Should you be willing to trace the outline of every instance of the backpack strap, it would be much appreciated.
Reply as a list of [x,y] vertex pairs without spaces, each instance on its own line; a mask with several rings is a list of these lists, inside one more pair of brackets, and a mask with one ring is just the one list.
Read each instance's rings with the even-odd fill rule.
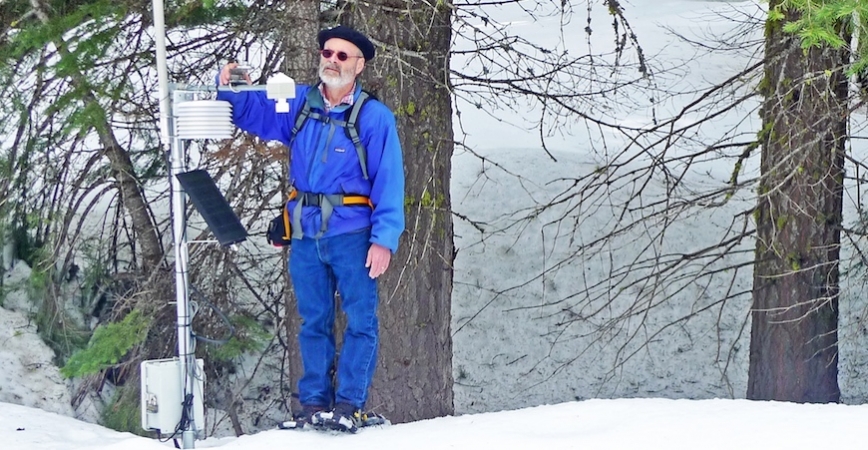
[[[301,130],[308,118],[321,121],[331,126],[328,139],[330,142],[335,126],[343,127],[347,135],[354,144],[360,164],[364,180],[369,180],[367,165],[367,152],[361,140],[357,124],[360,112],[365,102],[373,97],[367,92],[363,90],[350,108],[345,111],[343,120],[334,119],[328,115],[313,111],[310,105],[310,99],[306,97],[302,108],[295,120],[289,144],[290,151],[297,135]],[[298,200],[293,211],[291,229],[291,238],[300,240],[303,236],[301,224],[302,207],[306,205],[321,207],[321,228],[315,238],[321,237],[327,229],[328,223],[335,206],[360,205],[374,207],[368,197],[353,195],[332,195],[298,192],[294,188],[290,195],[290,200],[296,199]],[[318,86],[313,88],[318,90]]]
[[361,166],[364,180],[369,180],[367,169],[367,159],[366,150],[361,141],[358,130],[357,125],[358,116],[364,103],[370,96],[367,92],[363,90],[352,106],[346,119],[346,130],[356,149]]
[[302,109],[297,116],[292,130],[292,135],[289,142],[289,147],[290,149],[295,140],[298,133],[300,131],[308,117],[312,116],[311,115],[311,110],[310,103],[305,99]]
[[[321,208],[321,228],[315,238],[319,238],[326,232],[329,220],[334,210],[334,206],[365,206],[373,209],[373,205],[369,197],[360,195],[324,194],[319,194],[304,192],[293,189],[289,197],[289,201],[295,199],[297,202],[293,211],[293,222],[291,225],[291,236],[286,237],[286,239],[294,238],[299,239],[303,238],[303,233],[301,224],[302,206],[312,206]],[[285,216],[286,228],[288,231],[290,227],[288,216]],[[286,215],[286,206],[284,209]]]
[[[353,104],[345,113],[344,120],[336,120],[327,115],[312,111],[309,100],[306,98],[302,108],[296,118],[292,131],[292,136],[289,142],[289,148],[293,144],[298,133],[302,128],[306,120],[310,118],[329,124],[340,126],[344,128],[347,135],[353,143],[359,159],[362,173],[365,180],[369,179],[367,167],[367,152],[361,140],[357,124],[358,118],[364,103],[372,97],[368,92],[362,90],[358,97]],[[311,89],[318,89],[318,84]]]

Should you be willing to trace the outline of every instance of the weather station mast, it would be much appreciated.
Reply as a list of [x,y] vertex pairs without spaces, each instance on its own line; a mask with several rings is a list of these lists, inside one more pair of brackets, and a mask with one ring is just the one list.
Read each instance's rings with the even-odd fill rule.
[[[141,362],[141,412],[143,429],[180,437],[180,448],[194,448],[197,437],[204,437],[204,361],[195,357],[196,340],[219,345],[229,339],[217,340],[196,336],[192,329],[193,310],[190,295],[191,288],[188,278],[188,242],[186,238],[186,203],[188,196],[221,246],[232,249],[247,238],[247,232],[209,174],[203,170],[188,170],[184,140],[232,139],[235,131],[230,102],[200,98],[212,95],[220,89],[266,91],[268,98],[275,99],[276,112],[288,112],[287,99],[295,96],[295,81],[283,74],[276,74],[264,85],[248,85],[242,82],[229,86],[200,86],[171,84],[168,77],[164,0],[152,0],[157,74],[158,78],[160,145],[169,157],[169,178],[175,266],[175,290],[177,317],[177,357]],[[229,327],[230,336],[234,331],[226,316],[222,316]]]

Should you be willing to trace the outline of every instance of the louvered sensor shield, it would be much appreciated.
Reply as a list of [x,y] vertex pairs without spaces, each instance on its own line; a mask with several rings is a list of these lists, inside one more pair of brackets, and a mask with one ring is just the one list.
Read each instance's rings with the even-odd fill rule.
[[210,229],[222,246],[229,246],[247,239],[248,233],[222,194],[209,174],[204,170],[195,170],[175,175],[196,209],[204,219]]

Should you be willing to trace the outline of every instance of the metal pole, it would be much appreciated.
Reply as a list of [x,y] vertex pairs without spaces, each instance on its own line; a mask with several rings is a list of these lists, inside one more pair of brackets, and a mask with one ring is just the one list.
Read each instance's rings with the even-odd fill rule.
[[172,195],[173,239],[174,244],[177,318],[178,349],[181,397],[189,419],[185,428],[181,430],[182,436],[182,448],[186,449],[195,448],[195,417],[192,404],[187,402],[186,395],[193,395],[195,361],[192,349],[191,320],[188,299],[188,289],[187,268],[188,256],[186,244],[185,195],[175,175],[186,170],[184,163],[183,147],[175,132],[170,133],[170,120],[172,104],[169,91],[164,10],[163,0],[153,0],[154,30],[155,36],[156,58],[159,88],[161,144],[169,147],[171,160],[169,170],[170,183]]
[[182,430],[182,448],[190,449],[195,447],[195,416],[193,406],[194,402],[187,403],[184,395],[194,395],[195,367],[195,356],[193,348],[191,322],[192,318],[189,306],[188,276],[187,272],[188,262],[188,252],[186,238],[186,217],[185,210],[186,196],[175,175],[186,171],[184,149],[177,132],[173,132],[172,140],[171,163],[170,171],[172,195],[172,207],[175,262],[177,325],[179,366],[180,376],[181,397],[187,406],[185,410],[188,420],[187,427]]
[[155,35],[156,61],[158,77],[160,121],[161,144],[168,149],[170,144],[169,137],[169,117],[171,113],[171,109],[167,68],[167,52],[166,48],[164,8],[162,0],[153,0],[154,31]]

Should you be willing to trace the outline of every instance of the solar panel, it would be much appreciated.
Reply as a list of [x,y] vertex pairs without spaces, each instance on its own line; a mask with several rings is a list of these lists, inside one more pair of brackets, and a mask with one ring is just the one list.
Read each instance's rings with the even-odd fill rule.
[[194,170],[175,175],[185,191],[190,198],[195,208],[202,216],[210,229],[222,246],[228,246],[246,240],[248,233],[206,170]]

